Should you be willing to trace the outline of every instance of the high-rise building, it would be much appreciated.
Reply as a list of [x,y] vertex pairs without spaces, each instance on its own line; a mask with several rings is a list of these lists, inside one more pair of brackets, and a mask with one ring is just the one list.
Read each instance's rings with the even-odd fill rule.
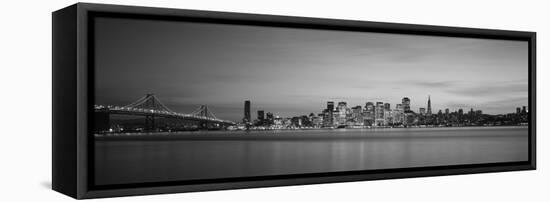
[[522,108],[518,107],[516,109],[516,114],[520,114],[521,113],[521,109]]
[[354,123],[354,124],[358,125],[362,125],[363,123],[362,111],[362,107],[360,106],[356,106],[351,109],[352,113],[351,112],[351,117]]
[[266,120],[267,124],[274,124],[274,117],[273,113],[269,112],[267,112],[266,115]]
[[250,112],[251,104],[250,100],[245,100],[244,107],[244,115],[243,122],[246,123],[250,123],[251,119],[251,114]]
[[394,117],[395,119],[395,114],[396,112],[391,110],[391,109],[387,110],[384,110],[384,125],[391,125],[395,123]]
[[265,119],[264,115],[264,111],[262,110],[258,110],[257,113],[257,119],[261,122],[259,123],[263,123]]
[[384,116],[384,103],[382,102],[376,102],[375,111],[375,121],[376,125],[380,125],[378,126],[384,125],[385,121]]
[[393,123],[403,123],[404,119],[404,112],[403,105],[401,104],[396,104],[396,106],[395,113],[393,113],[394,117],[393,121],[395,122]]
[[347,107],[347,103],[345,102],[339,102],[337,108],[337,112],[339,113],[335,113],[335,119],[339,126],[340,125],[345,125],[348,114],[351,114],[349,109]]
[[387,110],[391,110],[391,108],[390,103],[384,103],[384,109]]
[[371,126],[374,124],[375,111],[375,107],[373,103],[374,102],[366,102],[364,110],[363,117],[364,125]]
[[327,104],[327,109],[330,111],[334,111],[334,102],[332,101],[328,101]]
[[402,103],[404,112],[408,112],[412,111],[410,109],[410,99],[408,97],[405,97],[402,99]]
[[432,113],[431,104],[431,100],[429,95],[427,106],[427,113],[426,111],[427,115],[431,115]]
[[334,102],[332,101],[328,101],[327,104],[327,110],[328,116],[327,123],[331,126],[335,125],[334,124],[333,119],[334,121]]
[[345,102],[338,102],[338,104],[337,109],[341,112],[345,112],[347,107],[347,103]]
[[522,114],[526,114],[527,113],[526,106],[522,106],[522,111],[521,112]]
[[403,105],[401,104],[396,104],[396,110],[399,111],[403,111]]
[[352,112],[352,113],[354,117],[360,115],[360,114],[362,111],[362,107],[358,105],[358,106],[353,107],[351,108]]
[[374,112],[374,104],[371,102],[367,102],[365,106],[365,110],[367,111],[371,111]]

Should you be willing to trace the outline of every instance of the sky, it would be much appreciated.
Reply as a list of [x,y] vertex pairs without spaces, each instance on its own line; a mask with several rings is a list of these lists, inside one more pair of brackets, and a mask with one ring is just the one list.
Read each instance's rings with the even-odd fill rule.
[[326,101],[345,101],[351,107],[377,101],[391,103],[392,109],[405,97],[411,98],[411,109],[417,112],[419,107],[426,107],[428,96],[431,96],[432,112],[448,108],[452,111],[462,108],[466,111],[471,108],[482,110],[488,114],[499,114],[515,112],[516,107],[528,105],[528,42],[517,41],[429,36],[273,27],[127,19],[117,18],[97,18],[95,25],[95,104],[125,106],[149,93],[154,93],[167,107],[176,112],[189,113],[205,103],[218,118],[236,121],[243,119],[244,100],[251,100],[253,119],[258,109],[285,117],[321,112],[326,106]]

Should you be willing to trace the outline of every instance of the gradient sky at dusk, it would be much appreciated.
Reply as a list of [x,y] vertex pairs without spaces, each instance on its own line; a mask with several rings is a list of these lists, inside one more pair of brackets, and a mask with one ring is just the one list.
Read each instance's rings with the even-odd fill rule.
[[392,109],[405,96],[411,98],[411,107],[415,112],[420,107],[426,107],[427,97],[431,96],[433,112],[446,108],[480,109],[489,114],[507,113],[514,112],[516,107],[528,104],[528,42],[514,41],[391,34],[232,25],[105,18],[98,18],[96,22],[96,104],[117,105],[125,106],[148,93],[153,93],[171,109],[178,112],[189,113],[202,104],[207,104],[217,117],[236,121],[242,119],[244,100],[251,100],[254,119],[259,108],[283,116],[292,116],[319,112],[326,107],[326,101],[347,101],[349,107],[377,101],[390,102]]

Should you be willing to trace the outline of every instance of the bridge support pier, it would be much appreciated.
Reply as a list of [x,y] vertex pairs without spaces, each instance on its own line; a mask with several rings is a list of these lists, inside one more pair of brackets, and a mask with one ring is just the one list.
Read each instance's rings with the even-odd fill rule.
[[153,115],[148,115],[146,116],[145,117],[145,131],[148,132],[154,132],[156,130],[155,123],[155,116]]

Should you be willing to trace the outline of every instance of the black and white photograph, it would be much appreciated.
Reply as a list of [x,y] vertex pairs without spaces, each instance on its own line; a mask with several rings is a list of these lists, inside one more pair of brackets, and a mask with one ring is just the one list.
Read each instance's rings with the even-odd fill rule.
[[518,162],[529,162],[529,41],[336,30],[177,21],[101,16],[94,19],[93,113],[92,142],[93,182],[97,186],[250,177],[359,171]]
[[548,7],[544,1],[477,1],[397,0],[389,1],[347,0],[343,1],[295,0],[176,0],[158,1],[136,0],[89,0],[85,2],[58,0],[54,1],[3,1],[0,14],[2,22],[0,72],[2,145],[0,149],[0,202],[25,201],[65,202],[88,199],[109,202],[216,202],[362,202],[366,201],[407,202],[547,201],[550,173],[549,123],[550,77],[550,32]]

